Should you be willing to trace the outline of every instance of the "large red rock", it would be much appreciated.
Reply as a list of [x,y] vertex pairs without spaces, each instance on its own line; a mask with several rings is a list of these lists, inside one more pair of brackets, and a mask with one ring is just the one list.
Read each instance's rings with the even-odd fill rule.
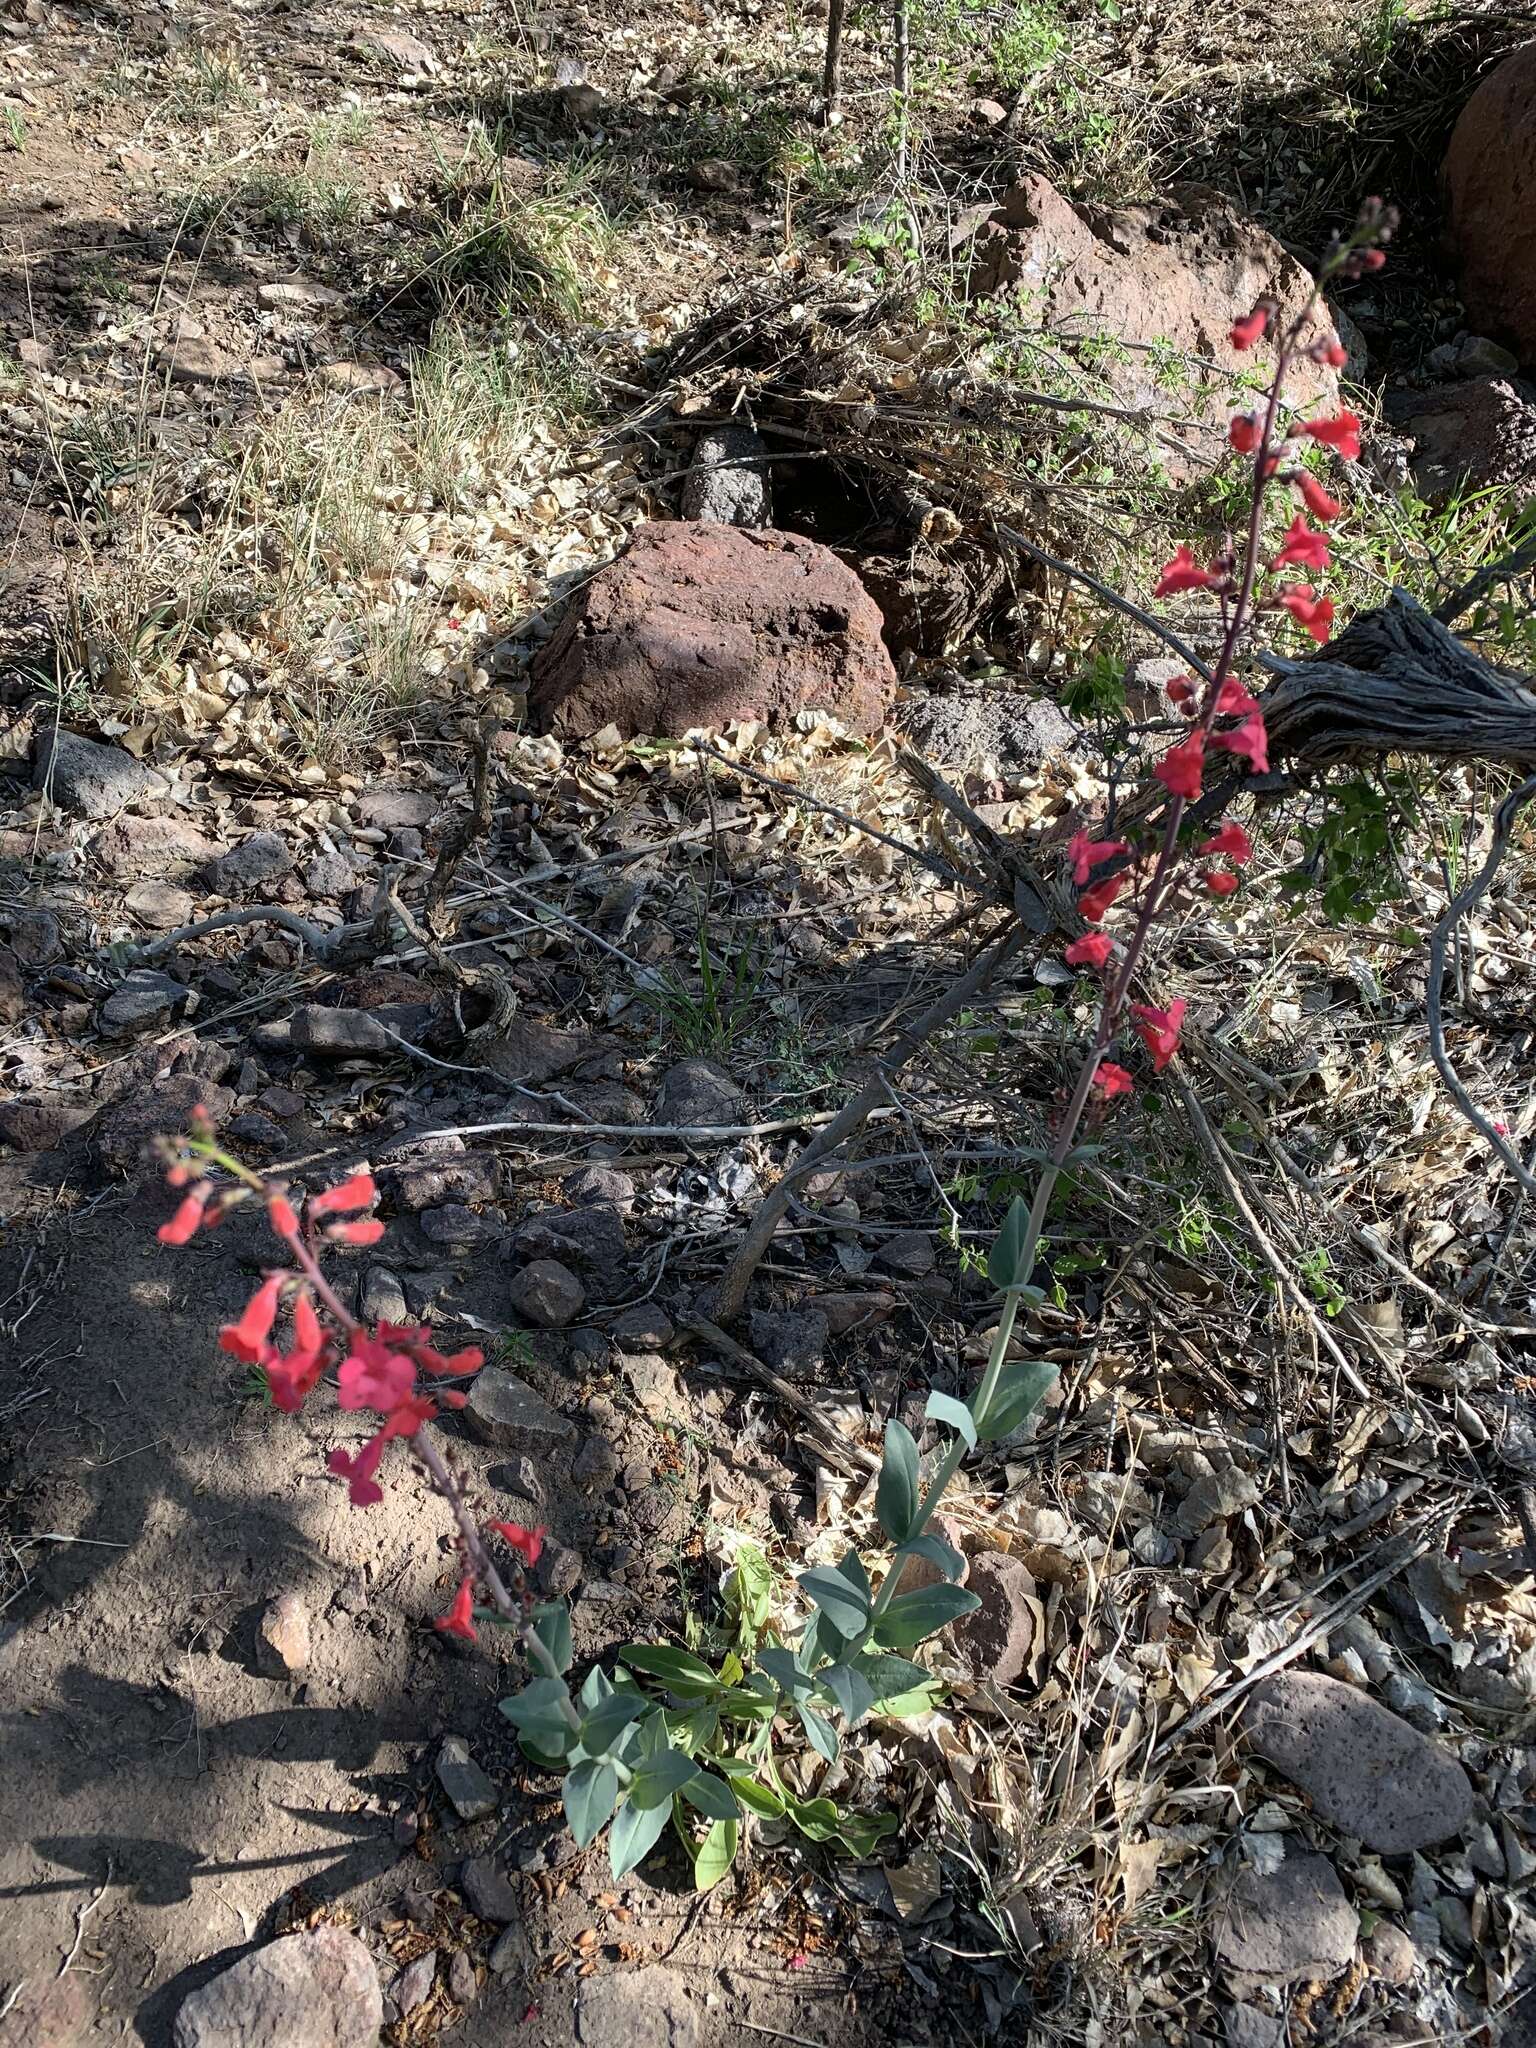
[[538,725],[566,737],[587,737],[612,723],[624,735],[676,736],[746,718],[783,729],[803,708],[829,712],[858,734],[879,731],[895,691],[896,674],[881,637],[881,613],[854,573],[827,548],[803,537],[770,529],[744,530],[706,522],[641,526],[626,552],[589,581],[532,667],[529,708]]
[[1536,370],[1536,44],[1534,40],[1507,58],[1483,79],[1458,118],[1444,163],[1449,219],[1461,266],[1461,289],[1470,325],[1512,346],[1526,366]]
[[[1267,349],[1238,353],[1229,340],[1232,322],[1266,296],[1276,300],[1285,323],[1302,312],[1313,280],[1273,237],[1210,187],[1181,183],[1156,202],[1112,210],[1069,200],[1041,175],[1031,174],[1005,194],[998,206],[965,216],[954,239],[974,251],[969,288],[979,297],[1015,293],[1058,343],[1118,341],[1122,351],[1096,349],[1093,363],[1121,403],[1146,409],[1160,430],[1155,455],[1181,480],[1221,455],[1238,375],[1271,367]],[[1287,397],[1296,406],[1337,403],[1339,382],[1334,370],[1303,359],[1287,380]],[[1301,343],[1337,338],[1337,322],[1325,309],[1309,321]]]

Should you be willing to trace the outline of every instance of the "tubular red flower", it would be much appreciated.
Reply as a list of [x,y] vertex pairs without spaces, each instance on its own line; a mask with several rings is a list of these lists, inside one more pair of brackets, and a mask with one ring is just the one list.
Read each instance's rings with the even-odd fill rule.
[[1170,701],[1181,710],[1188,710],[1194,706],[1198,696],[1198,686],[1193,678],[1187,674],[1175,675],[1167,684],[1166,688]]
[[326,1361],[324,1351],[313,1351],[300,1347],[285,1355],[278,1354],[269,1348],[261,1363],[273,1402],[281,1412],[297,1413],[321,1377]]
[[487,1528],[502,1537],[514,1551],[518,1552],[530,1568],[537,1564],[543,1545],[544,1530],[542,1526],[529,1530],[514,1522],[497,1520],[487,1523]]
[[1237,679],[1229,677],[1223,681],[1216,706],[1218,715],[1243,716],[1258,710],[1258,703]]
[[1177,1051],[1182,1024],[1187,1006],[1183,999],[1177,999],[1164,1009],[1141,1004],[1131,1004],[1135,1028],[1151,1056],[1155,1073],[1163,1071]]
[[293,1306],[294,1332],[296,1343],[301,1350],[318,1352],[322,1347],[324,1339],[320,1323],[307,1290],[303,1289],[296,1295]]
[[202,1223],[208,1198],[206,1191],[195,1191],[185,1196],[170,1219],[159,1227],[157,1234],[159,1241],[168,1245],[181,1246],[189,1242]]
[[377,1189],[371,1174],[364,1172],[351,1176],[345,1181],[313,1198],[309,1206],[310,1216],[315,1220],[331,1214],[358,1210],[368,1207],[376,1198]]
[[1182,543],[1172,559],[1164,565],[1154,589],[1154,596],[1159,598],[1186,590],[1219,587],[1227,581],[1226,571],[1215,567],[1204,569],[1196,562],[1188,546]]
[[1100,922],[1124,888],[1127,877],[1122,873],[1102,880],[1083,892],[1078,899],[1077,908],[1085,922],[1093,924]]
[[221,1328],[219,1340],[222,1349],[246,1363],[260,1362],[275,1319],[280,1295],[287,1275],[279,1273],[270,1276],[252,1297],[238,1322]]
[[1087,883],[1091,869],[1118,855],[1129,851],[1128,843],[1120,840],[1093,841],[1085,833],[1079,830],[1072,837],[1068,849],[1072,864],[1073,881],[1080,887]]
[[331,1452],[327,1462],[332,1473],[347,1480],[351,1504],[357,1508],[376,1504],[383,1499],[383,1491],[374,1478],[386,1440],[382,1432],[373,1437],[353,1456],[338,1448]]
[[1197,731],[1167,753],[1153,770],[1154,776],[1175,796],[1191,801],[1197,800],[1201,793],[1205,743],[1203,734]]
[[1239,864],[1244,864],[1252,858],[1253,848],[1250,836],[1240,824],[1228,820],[1197,849],[1201,856],[1227,856]]
[[268,1212],[271,1226],[278,1235],[287,1239],[297,1238],[299,1231],[298,1217],[291,1204],[283,1194],[274,1192],[268,1199]]
[[1113,941],[1104,932],[1093,932],[1082,935],[1066,948],[1064,958],[1070,966],[1086,966],[1101,970],[1113,952]]
[[434,1401],[425,1395],[413,1394],[398,1404],[389,1414],[381,1434],[385,1441],[395,1437],[410,1437],[428,1422],[435,1418],[437,1411]]
[[1248,351],[1265,334],[1269,320],[1269,310],[1262,305],[1232,323],[1230,334],[1232,346],[1239,351]]
[[1215,746],[1247,759],[1254,773],[1268,773],[1267,734],[1261,715],[1255,712],[1230,732],[1214,734],[1211,742]]
[[455,1635],[471,1642],[479,1640],[473,1622],[473,1580],[467,1576],[461,1582],[449,1612],[435,1619],[434,1628],[445,1634]]
[[1326,643],[1330,637],[1334,608],[1331,600],[1326,597],[1315,599],[1312,585],[1298,584],[1289,587],[1281,593],[1280,602],[1320,645]]
[[1348,352],[1337,338],[1315,345],[1311,352],[1316,360],[1331,367],[1338,368],[1344,367],[1348,360]]
[[1243,455],[1252,454],[1258,448],[1262,435],[1262,425],[1256,414],[1251,413],[1246,415],[1234,415],[1229,422],[1229,441],[1234,450]]
[[1228,870],[1213,870],[1204,877],[1206,889],[1215,897],[1227,897],[1236,892],[1240,885],[1240,876]]
[[360,1335],[354,1338],[352,1352],[343,1362],[338,1373],[338,1404],[348,1411],[369,1407],[386,1414],[398,1407],[414,1390],[415,1370],[411,1360],[403,1354],[389,1351],[383,1344]]
[[1305,470],[1297,470],[1291,478],[1314,518],[1324,524],[1329,524],[1338,517],[1342,509],[1340,501],[1331,496],[1316,478]]
[[1125,1068],[1112,1061],[1105,1060],[1100,1062],[1094,1077],[1093,1086],[1101,1091],[1106,1100],[1111,1100],[1118,1096],[1133,1094],[1134,1083],[1131,1075]]
[[1321,570],[1327,567],[1330,559],[1326,536],[1307,527],[1304,517],[1297,513],[1286,532],[1280,548],[1274,556],[1272,566],[1277,568],[1290,564]]
[[375,1218],[361,1218],[329,1226],[326,1235],[331,1241],[354,1246],[370,1246],[379,1242],[385,1235],[386,1227],[382,1220]]
[[1354,412],[1343,408],[1335,417],[1310,420],[1302,424],[1300,431],[1321,443],[1333,447],[1345,460],[1358,460],[1361,446],[1361,422]]

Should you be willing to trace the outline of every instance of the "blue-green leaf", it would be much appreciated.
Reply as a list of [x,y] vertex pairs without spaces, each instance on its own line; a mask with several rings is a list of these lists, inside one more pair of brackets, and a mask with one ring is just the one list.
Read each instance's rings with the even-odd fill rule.
[[874,1693],[866,1679],[855,1665],[841,1664],[827,1667],[818,1674],[819,1684],[840,1708],[850,1728],[858,1722],[874,1702]]
[[900,1648],[916,1644],[980,1605],[979,1597],[968,1591],[949,1584],[938,1584],[896,1596],[877,1623],[874,1632],[874,1640],[883,1647]]
[[877,1487],[877,1513],[881,1527],[890,1541],[899,1543],[905,1539],[917,1515],[919,1499],[919,1456],[916,1443],[906,1426],[894,1417],[887,1422],[884,1443],[884,1455]]
[[765,1818],[776,1819],[784,1814],[784,1802],[777,1793],[754,1778],[744,1767],[723,1760],[720,1767],[741,1805],[751,1812]]
[[605,1761],[589,1760],[576,1766],[566,1777],[563,1789],[563,1804],[572,1834],[579,1848],[585,1849],[596,1837],[613,1813],[618,1794],[618,1778],[612,1765]]
[[718,1689],[720,1681],[708,1665],[688,1651],[664,1644],[626,1645],[620,1653],[620,1661],[625,1665],[657,1679],[682,1697],[702,1696]]
[[532,1679],[522,1692],[499,1701],[499,1710],[520,1732],[543,1752],[565,1756],[576,1742],[576,1735],[564,1710],[570,1696],[562,1680],[546,1677]]
[[781,1646],[769,1646],[759,1650],[757,1661],[763,1672],[769,1676],[782,1693],[795,1697],[806,1695],[811,1691],[812,1680],[804,1670],[793,1652]]
[[962,1554],[936,1535],[926,1532],[900,1546],[896,1554],[899,1557],[910,1555],[920,1556],[932,1564],[950,1581],[957,1581],[966,1569],[966,1561]]
[[1004,1367],[985,1414],[976,1416],[976,1428],[979,1439],[991,1441],[1007,1436],[1038,1407],[1058,1375],[1058,1366],[1047,1362],[1031,1360],[1018,1362]]
[[717,1820],[732,1820],[739,1817],[739,1807],[733,1788],[726,1780],[700,1767],[679,1789],[683,1799],[707,1817]]
[[632,1797],[626,1799],[614,1819],[609,1838],[609,1856],[614,1879],[620,1879],[639,1863],[655,1844],[666,1825],[671,1813],[671,1801],[665,1799],[650,1807],[637,1806]]
[[557,1669],[562,1673],[568,1669],[572,1659],[572,1635],[569,1609],[563,1601],[541,1604],[533,1609],[532,1619],[535,1632],[548,1651]]
[[608,1752],[639,1717],[644,1703],[627,1693],[614,1692],[590,1709],[583,1718],[581,1732],[582,1745],[591,1757],[599,1757]]
[[989,1255],[987,1271],[993,1285],[1005,1291],[1020,1284],[1026,1257],[1029,1219],[1029,1211],[1021,1196],[1015,1196]]
[[635,1774],[629,1789],[629,1802],[645,1808],[666,1802],[696,1775],[698,1766],[689,1758],[677,1751],[668,1749],[647,1761]]
[[801,1589],[840,1634],[850,1638],[859,1635],[868,1624],[871,1602],[869,1592],[856,1587],[840,1570],[818,1568],[799,1575],[797,1582]]
[[953,1396],[937,1391],[930,1391],[925,1406],[925,1415],[929,1418],[946,1424],[957,1431],[972,1450],[977,1446],[976,1424],[968,1407]]
[[811,1745],[829,1762],[835,1762],[839,1751],[839,1742],[836,1732],[828,1721],[812,1707],[805,1703],[797,1703],[795,1710]]
[[701,1893],[708,1891],[722,1879],[731,1867],[737,1852],[740,1831],[738,1818],[718,1818],[710,1827],[694,1856],[694,1880],[696,1890]]

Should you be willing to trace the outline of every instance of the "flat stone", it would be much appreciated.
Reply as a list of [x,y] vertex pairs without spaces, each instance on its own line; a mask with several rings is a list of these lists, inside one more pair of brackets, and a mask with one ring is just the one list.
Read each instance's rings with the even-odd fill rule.
[[876,1261],[904,1277],[922,1278],[933,1272],[936,1264],[936,1251],[931,1233],[913,1230],[901,1232],[882,1242],[875,1252]]
[[978,1681],[987,1680],[1002,1687],[1015,1684],[1024,1674],[1041,1640],[1044,1619],[1031,1573],[1017,1560],[1002,1552],[987,1552],[972,1559],[966,1588],[980,1598],[981,1606],[956,1621],[950,1641]]
[[315,854],[303,867],[304,887],[313,898],[339,898],[356,886],[358,877],[357,868],[344,854],[332,851]]
[[359,822],[366,826],[386,830],[423,827],[433,818],[438,808],[438,799],[428,792],[401,788],[381,787],[361,792],[357,798],[356,812]]
[[269,1602],[258,1621],[256,1635],[256,1663],[262,1674],[276,1678],[295,1678],[307,1668],[311,1652],[310,1618],[306,1605],[296,1592],[288,1591]]
[[468,1952],[462,1949],[454,1952],[450,1960],[447,1976],[449,1993],[455,2003],[462,2007],[468,2007],[478,1997],[479,1985],[473,1961]]
[[124,907],[141,923],[151,930],[166,931],[175,929],[191,921],[194,899],[190,893],[167,882],[147,880],[135,884],[125,893]]
[[542,1552],[538,1569],[542,1584],[547,1592],[554,1598],[566,1597],[574,1591],[582,1576],[582,1560],[579,1552],[567,1546],[547,1544]]
[[1284,2048],[1286,2025],[1284,2015],[1271,2013],[1251,2005],[1241,2004],[1227,2008],[1224,2015],[1224,2023],[1227,2048]]
[[500,1925],[508,1924],[520,1916],[520,1906],[518,1896],[505,1870],[496,1855],[486,1854],[467,1860],[460,1875],[460,1887],[476,1915],[483,1920]]
[[257,887],[287,873],[292,865],[292,856],[285,840],[275,832],[263,831],[255,833],[207,863],[203,873],[207,887],[216,894],[232,898],[243,897]]
[[585,1302],[585,1291],[579,1279],[568,1267],[553,1259],[535,1259],[514,1274],[509,1287],[509,1298],[515,1311],[529,1321],[548,1329],[562,1329],[579,1313]]
[[143,766],[123,749],[95,742],[77,734],[48,728],[39,735],[33,759],[32,780],[34,788],[46,789],[59,810],[94,820],[111,819],[132,803],[163,794],[168,787],[163,777]]
[[20,1152],[33,1153],[54,1150],[74,1131],[90,1120],[95,1111],[92,1104],[62,1096],[24,1100],[0,1101],[0,1144]]
[[581,1485],[593,1491],[603,1491],[612,1486],[618,1473],[618,1460],[612,1445],[602,1436],[592,1436],[585,1442],[572,1463],[572,1477]]
[[0,2048],[87,2048],[94,2034],[94,2001],[86,1990],[82,1972],[76,1971],[35,1981],[22,1980],[0,2023]]
[[8,947],[0,947],[0,1024],[12,1024],[20,1021],[26,1010],[26,991],[20,963],[13,950]]
[[744,1103],[742,1091],[723,1069],[705,1059],[687,1059],[673,1066],[662,1079],[656,1102],[656,1123],[686,1127],[730,1126],[741,1121]]
[[359,1299],[359,1314],[366,1323],[388,1322],[398,1327],[408,1321],[408,1306],[404,1287],[399,1277],[388,1268],[377,1266],[369,1269],[364,1277]]
[[701,2037],[697,2011],[692,2001],[687,1978],[679,1971],[654,1965],[648,1968],[593,1975],[580,1982],[576,2008],[576,2033],[582,2048],[689,2048],[697,2048]]
[[346,361],[319,366],[313,373],[317,382],[328,389],[354,394],[389,394],[403,389],[403,380],[397,372],[382,364],[366,364],[354,361]]
[[682,1395],[676,1371],[665,1359],[651,1354],[622,1358],[621,1365],[623,1376],[645,1414],[654,1422],[684,1423],[688,1418],[687,1406]]
[[312,1004],[298,1006],[290,1019],[289,1042],[294,1050],[324,1057],[343,1057],[356,1054],[398,1051],[397,1042],[371,1012],[359,1009],[333,1008]]
[[604,1207],[588,1207],[569,1210],[544,1210],[524,1218],[514,1230],[508,1252],[521,1264],[539,1260],[551,1260],[607,1278],[617,1277],[627,1258],[628,1248],[622,1221],[614,1210]]
[[464,1415],[467,1426],[479,1440],[498,1447],[529,1449],[528,1439],[534,1439],[534,1447],[574,1437],[575,1427],[514,1374],[501,1367],[486,1366],[474,1377]]
[[322,1926],[281,1938],[245,1956],[184,2000],[173,2029],[174,2048],[375,2048],[383,2021],[382,1995],[372,1959],[360,1939],[338,1927]]
[[185,879],[219,853],[219,848],[184,820],[171,814],[146,817],[128,816],[115,819],[91,840],[89,853],[113,876],[122,880],[146,878],[165,880]]
[[493,1783],[471,1756],[467,1742],[460,1736],[448,1736],[442,1741],[435,1764],[436,1775],[443,1792],[462,1820],[473,1821],[485,1818],[497,1810],[499,1796]]
[[308,278],[297,277],[263,284],[257,288],[258,301],[265,307],[282,309],[318,309],[340,303],[343,295]]
[[599,1164],[592,1164],[582,1168],[568,1177],[562,1186],[562,1191],[571,1203],[578,1206],[609,1206],[622,1216],[627,1215],[633,1210],[636,1197],[636,1184],[629,1174],[619,1169]]
[[789,1380],[819,1377],[824,1370],[828,1328],[826,1318],[815,1307],[797,1312],[754,1310],[749,1317],[749,1331],[753,1349],[768,1365]]
[[1292,1854],[1272,1873],[1246,1867],[1232,1885],[1213,1942],[1220,1961],[1252,1982],[1279,1986],[1299,1981],[1326,1981],[1342,1973],[1354,1955],[1359,1921],[1330,1862],[1318,1854]]
[[154,1140],[188,1130],[193,1109],[202,1104],[217,1125],[226,1121],[235,1104],[231,1090],[192,1074],[176,1074],[143,1088],[133,1088],[99,1113],[91,1131],[97,1154],[105,1166],[127,1174],[156,1163]]
[[38,967],[50,964],[60,958],[64,949],[62,930],[57,916],[48,910],[12,908],[0,910],[0,930],[4,931],[16,958],[26,967]]
[[100,1008],[97,1022],[103,1033],[110,1036],[127,1036],[161,1023],[191,1001],[191,992],[166,974],[153,969],[142,968],[132,971]]
[[417,1958],[398,1973],[391,1987],[391,1994],[400,2013],[407,2015],[426,2002],[435,1987],[438,1959],[436,1950],[430,1950]]
[[498,1218],[477,1213],[461,1203],[451,1203],[422,1211],[417,1220],[420,1228],[429,1241],[455,1254],[463,1255],[483,1248],[492,1243],[502,1234],[502,1227]]
[[505,1929],[492,1948],[488,1959],[489,1967],[493,1975],[505,1977],[515,1973],[526,1973],[532,1969],[535,1960],[526,1929],[521,1922],[515,1922]]
[[663,1310],[653,1303],[636,1305],[621,1312],[608,1326],[612,1341],[623,1351],[634,1353],[656,1353],[666,1350],[674,1341],[676,1333],[672,1318]]
[[1439,1744],[1353,1686],[1319,1673],[1285,1672],[1263,1682],[1247,1697],[1241,1723],[1250,1745],[1305,1792],[1322,1818],[1381,1854],[1403,1854],[1441,1841],[1467,1827],[1473,1815],[1473,1790],[1464,1770]]
[[766,446],[755,427],[743,421],[707,429],[695,442],[692,467],[684,483],[681,506],[684,519],[756,529],[772,525],[772,498]]

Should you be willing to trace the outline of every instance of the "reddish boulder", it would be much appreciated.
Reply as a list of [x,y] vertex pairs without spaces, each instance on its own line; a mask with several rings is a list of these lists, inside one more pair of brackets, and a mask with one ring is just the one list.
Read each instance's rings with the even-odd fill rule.
[[1387,418],[1413,440],[1412,467],[1416,486],[1426,501],[1439,505],[1461,490],[1536,483],[1536,390],[1519,378],[1481,377],[1422,391],[1392,393],[1386,406]]
[[1484,78],[1464,107],[1453,132],[1444,165],[1450,228],[1460,257],[1462,294],[1471,325],[1509,343],[1528,367],[1536,368],[1536,44],[1534,40],[1509,56]]
[[680,737],[690,730],[751,718],[783,730],[803,708],[829,712],[859,734],[879,731],[895,690],[896,674],[882,640],[880,612],[853,572],[820,543],[776,530],[683,522],[640,527],[627,551],[589,581],[532,667],[530,709],[539,726],[565,737],[587,737],[612,723],[625,738],[646,734]]
[[[1113,210],[1070,201],[1042,176],[1032,174],[1006,193],[997,207],[976,209],[962,221],[954,242],[973,251],[970,290],[980,296],[1017,292],[1057,340],[1116,340],[1126,346],[1122,359],[1096,359],[1096,366],[1121,402],[1146,409],[1161,424],[1157,455],[1175,477],[1188,477],[1222,454],[1237,374],[1269,367],[1266,351],[1237,352],[1229,341],[1232,321],[1268,295],[1278,302],[1282,322],[1296,318],[1310,295],[1313,280],[1273,237],[1210,187],[1182,183],[1156,202]],[[1291,374],[1286,395],[1297,407],[1338,402],[1338,379],[1333,370],[1304,360]],[[1303,342],[1336,338],[1336,323],[1326,311],[1303,333]],[[1180,414],[1203,424],[1173,432],[1168,416]],[[1167,444],[1182,440],[1188,457]]]

